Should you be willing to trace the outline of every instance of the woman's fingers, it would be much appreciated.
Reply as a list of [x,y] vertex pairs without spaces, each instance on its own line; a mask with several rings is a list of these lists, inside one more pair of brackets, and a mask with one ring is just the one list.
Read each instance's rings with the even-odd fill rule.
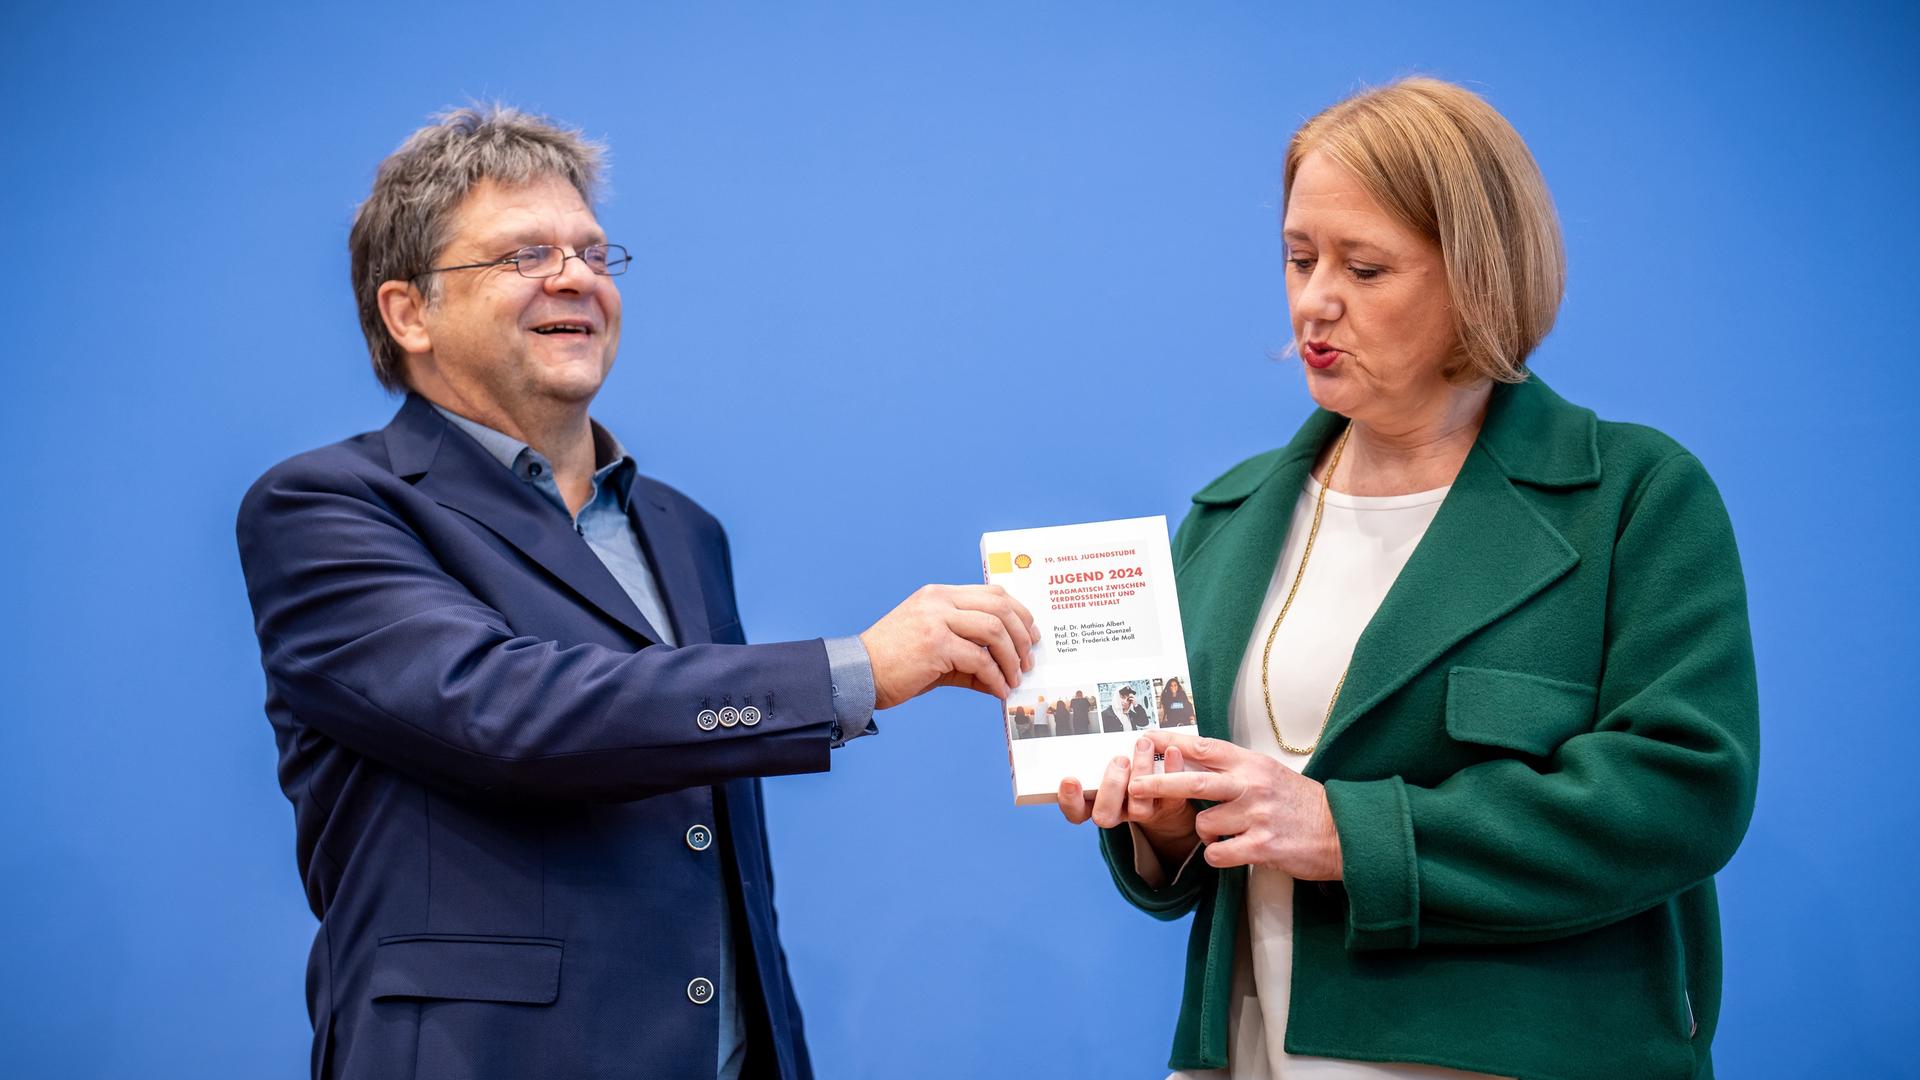
[[[1154,774],[1154,749],[1151,740],[1143,738],[1136,741],[1132,764],[1132,776],[1150,776]],[[1126,818],[1132,821],[1145,821],[1151,819],[1156,810],[1156,802],[1152,797],[1136,798],[1130,795],[1126,807]]]
[[[1183,772],[1186,758],[1177,745],[1168,745],[1161,763],[1166,775],[1154,774],[1156,742],[1149,731],[1136,740],[1132,757],[1115,757],[1107,764],[1097,790],[1089,794],[1077,778],[1066,778],[1056,792],[1056,801],[1065,819],[1075,825],[1092,820],[1098,827],[1111,828],[1125,822],[1150,823],[1160,812],[1186,811],[1185,800],[1192,797],[1221,801],[1239,780],[1227,774]],[[1137,795],[1131,790],[1143,780],[1151,783]],[[1188,786],[1211,794],[1186,794]],[[1157,788],[1170,780],[1172,784],[1164,793]]]
[[1072,777],[1063,780],[1057,793],[1057,799],[1063,814],[1070,823],[1077,825],[1087,821],[1091,812],[1091,807],[1078,780]]
[[1248,828],[1248,820],[1243,807],[1237,802],[1220,803],[1197,814],[1195,820],[1195,831],[1204,842],[1210,842],[1239,835]]
[[1224,802],[1239,798],[1246,790],[1244,782],[1232,773],[1186,771],[1175,773],[1170,771],[1159,775],[1135,776],[1128,786],[1129,797],[1137,799],[1175,798],[1180,799],[1201,799],[1216,802]]
[[1112,828],[1119,824],[1125,809],[1128,796],[1127,791],[1130,760],[1125,757],[1116,757],[1108,765],[1095,798],[1092,815],[1094,823],[1103,828]]
[[1252,752],[1237,746],[1230,741],[1169,732],[1165,729],[1152,729],[1142,734],[1154,742],[1156,751],[1164,754],[1169,748],[1179,747],[1187,768],[1199,768],[1219,771],[1229,768]]
[[1202,855],[1209,865],[1219,868],[1253,864],[1257,856],[1258,846],[1254,840],[1243,836],[1207,843]]

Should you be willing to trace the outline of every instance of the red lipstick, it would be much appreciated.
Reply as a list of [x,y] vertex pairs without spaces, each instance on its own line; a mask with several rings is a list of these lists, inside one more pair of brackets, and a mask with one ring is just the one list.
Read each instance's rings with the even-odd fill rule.
[[1323,370],[1332,366],[1340,355],[1341,351],[1322,341],[1309,341],[1301,349],[1302,356],[1308,365],[1316,369]]

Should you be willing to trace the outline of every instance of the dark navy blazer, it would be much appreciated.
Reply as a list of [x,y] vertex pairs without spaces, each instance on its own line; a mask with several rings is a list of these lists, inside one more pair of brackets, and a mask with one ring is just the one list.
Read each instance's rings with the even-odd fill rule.
[[[719,1021],[709,987],[726,933],[736,942],[739,1004],[749,1029],[749,1075],[810,1077],[800,1018],[777,935],[758,776],[826,770],[833,713],[828,659],[822,641],[743,645],[725,534],[716,520],[681,493],[643,476],[635,479],[629,512],[660,583],[680,648],[666,647],[560,510],[415,396],[385,429],[298,456],[271,469],[244,497],[236,531],[267,678],[267,709],[280,751],[280,783],[295,807],[299,864],[319,926],[307,968],[316,1078],[713,1078]],[[732,896],[735,926],[726,925],[722,889]]]

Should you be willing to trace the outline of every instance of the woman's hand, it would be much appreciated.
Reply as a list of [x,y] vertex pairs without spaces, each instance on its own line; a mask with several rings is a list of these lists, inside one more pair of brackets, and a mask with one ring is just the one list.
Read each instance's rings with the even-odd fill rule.
[[[1069,778],[1062,783],[1056,795],[1064,817],[1076,825],[1091,819],[1101,828],[1112,828],[1124,822],[1138,825],[1163,863],[1176,864],[1190,853],[1197,840],[1194,807],[1184,798],[1135,797],[1129,794],[1129,780],[1154,776],[1155,743],[1144,735],[1137,741],[1132,759],[1117,757],[1110,763],[1091,802],[1077,779]],[[1182,768],[1182,751],[1175,748],[1165,751],[1164,768],[1169,775]]]
[[1203,857],[1214,867],[1252,865],[1277,869],[1299,880],[1339,880],[1342,876],[1341,847],[1323,785],[1287,768],[1275,759],[1222,740],[1172,734],[1156,729],[1144,737],[1171,761],[1179,753],[1187,771],[1144,776],[1137,767],[1128,785],[1128,802],[1166,803],[1200,799],[1218,803],[1196,815],[1193,828],[1207,846]]

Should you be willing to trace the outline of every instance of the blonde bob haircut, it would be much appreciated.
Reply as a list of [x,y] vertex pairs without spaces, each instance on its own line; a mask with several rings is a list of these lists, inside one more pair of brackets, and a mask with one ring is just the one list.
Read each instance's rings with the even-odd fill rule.
[[1293,135],[1284,161],[1283,206],[1305,155],[1317,151],[1349,171],[1390,214],[1439,245],[1446,269],[1459,351],[1446,370],[1447,378],[1466,384],[1484,378],[1511,383],[1525,381],[1527,358],[1553,327],[1564,293],[1565,255],[1556,213],[1537,163],[1512,125],[1479,96],[1459,86],[1433,78],[1413,77],[1357,94],[1315,115]]

